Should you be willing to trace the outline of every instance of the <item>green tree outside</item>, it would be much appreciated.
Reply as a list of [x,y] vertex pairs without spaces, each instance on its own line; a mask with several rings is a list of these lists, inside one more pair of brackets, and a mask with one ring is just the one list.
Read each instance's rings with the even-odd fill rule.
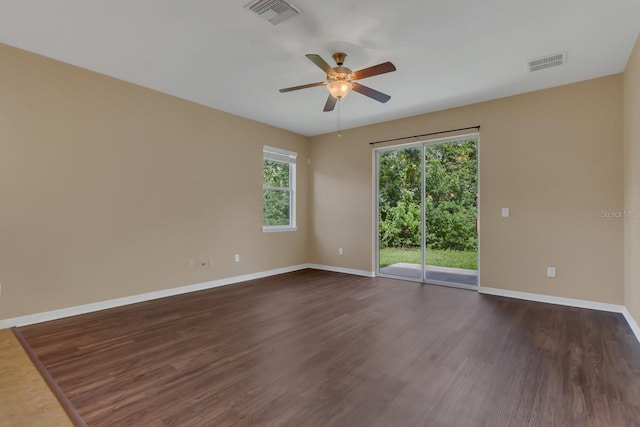
[[291,174],[290,168],[291,164],[272,160],[264,160],[263,170],[264,174],[263,203],[263,225],[267,226],[290,225],[290,192],[289,190]]
[[[475,231],[475,219],[477,215],[477,156],[476,139],[459,142],[452,142],[426,147],[425,152],[425,188],[426,242],[427,248],[438,250],[477,251],[477,235]],[[420,248],[421,216],[420,210],[421,196],[421,151],[419,147],[388,151],[380,154],[379,182],[379,236],[381,248]]]

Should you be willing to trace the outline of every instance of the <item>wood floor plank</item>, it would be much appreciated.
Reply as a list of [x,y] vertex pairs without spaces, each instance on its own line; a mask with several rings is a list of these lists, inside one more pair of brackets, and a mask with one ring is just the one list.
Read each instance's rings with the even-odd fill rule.
[[21,328],[22,334],[89,426],[352,426],[640,426],[640,346],[621,315],[482,295],[473,292],[381,278],[369,278],[312,270],[304,270],[226,287],[187,294]]

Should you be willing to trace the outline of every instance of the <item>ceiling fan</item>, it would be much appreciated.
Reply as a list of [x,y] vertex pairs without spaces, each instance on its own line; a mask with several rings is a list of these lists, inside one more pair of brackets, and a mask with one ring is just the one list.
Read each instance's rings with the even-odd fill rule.
[[306,54],[306,57],[325,72],[327,76],[326,81],[281,89],[279,91],[282,93],[319,86],[326,86],[330,94],[327,100],[323,111],[327,112],[333,110],[338,100],[345,97],[352,89],[361,94],[383,103],[387,102],[391,97],[388,95],[370,88],[355,81],[390,72],[395,71],[396,67],[390,62],[386,62],[370,67],[359,70],[354,72],[343,65],[347,55],[341,52],[332,54],[332,56],[338,67],[331,67],[323,58],[316,54]]

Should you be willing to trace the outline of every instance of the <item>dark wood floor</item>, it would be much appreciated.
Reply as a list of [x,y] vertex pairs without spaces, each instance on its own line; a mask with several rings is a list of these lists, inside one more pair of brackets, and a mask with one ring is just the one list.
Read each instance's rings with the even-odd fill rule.
[[312,270],[303,271],[21,328],[24,336],[89,426],[387,426],[640,426],[640,347],[621,315],[479,295],[474,292],[379,278],[374,279]]

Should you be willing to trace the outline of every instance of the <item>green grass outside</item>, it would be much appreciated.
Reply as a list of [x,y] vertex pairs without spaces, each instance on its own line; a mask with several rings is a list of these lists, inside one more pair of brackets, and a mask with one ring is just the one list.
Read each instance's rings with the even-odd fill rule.
[[[427,249],[426,256],[426,261],[427,265],[477,270],[477,251],[471,251],[439,250]],[[419,248],[406,249],[402,248],[385,248],[380,250],[380,268],[399,263],[404,263],[421,264],[421,252]]]

